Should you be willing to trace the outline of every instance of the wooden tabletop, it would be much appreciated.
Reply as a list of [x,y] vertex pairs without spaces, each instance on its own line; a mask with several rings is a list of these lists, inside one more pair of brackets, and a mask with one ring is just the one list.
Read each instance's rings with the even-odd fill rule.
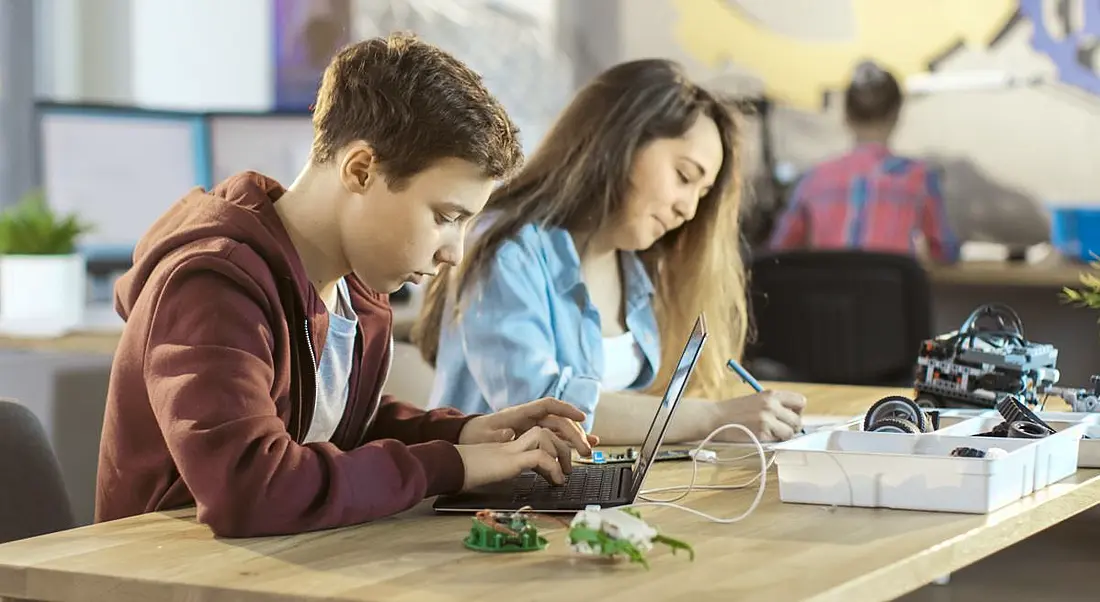
[[[754,513],[739,523],[716,524],[672,508],[642,508],[643,516],[662,531],[690,542],[698,553],[694,562],[659,548],[650,553],[651,570],[621,562],[595,561],[570,555],[564,543],[564,528],[549,520],[539,526],[552,543],[545,552],[491,556],[470,551],[460,545],[471,524],[469,516],[436,516],[426,503],[397,517],[356,527],[284,537],[218,540],[186,510],[146,515],[0,546],[0,596],[62,602],[139,601],[267,602],[289,600],[433,602],[470,601],[511,594],[526,602],[598,599],[682,600],[803,600],[848,602],[890,600],[1051,526],[1095,504],[1100,497],[1100,471],[1084,471],[990,515],[976,515],[828,507],[780,503],[772,471],[764,499]],[[907,392],[890,389],[788,384],[784,387],[803,391],[810,400],[807,413],[848,415],[861,412],[882,395]],[[755,488],[694,493],[682,503],[723,518],[739,515],[751,504]],[[752,478],[754,459],[742,463],[700,467],[700,483],[741,484]],[[646,482],[647,488],[687,484],[691,470],[687,463],[657,463]],[[727,457],[744,454],[742,448],[720,450]]]
[[1064,287],[1077,287],[1080,283],[1080,274],[1085,273],[1100,274],[1084,263],[1071,261],[1057,255],[1051,255],[1047,259],[1033,264],[1018,262],[988,261],[968,261],[951,265],[927,266],[930,280],[934,284],[989,286],[1028,287],[1060,289]]

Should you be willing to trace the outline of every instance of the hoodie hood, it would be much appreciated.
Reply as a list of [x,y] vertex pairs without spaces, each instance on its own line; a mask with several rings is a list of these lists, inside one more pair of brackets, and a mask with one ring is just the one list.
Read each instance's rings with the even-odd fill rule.
[[209,192],[196,187],[164,213],[139,241],[134,250],[133,267],[115,283],[115,309],[124,320],[128,320],[139,297],[157,267],[166,259],[205,240],[229,239],[247,246],[259,254],[276,274],[289,274],[303,300],[311,287],[304,268],[273,205],[285,193],[285,189],[275,180],[254,172],[246,172],[228,179]]

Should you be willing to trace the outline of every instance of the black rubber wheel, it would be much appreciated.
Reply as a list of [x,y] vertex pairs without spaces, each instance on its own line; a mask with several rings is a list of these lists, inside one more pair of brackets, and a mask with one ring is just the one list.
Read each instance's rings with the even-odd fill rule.
[[1056,431],[1037,416],[1037,415],[1015,396],[1009,395],[998,402],[996,408],[1006,422],[1010,423],[1009,429],[1011,438],[1011,427],[1013,423],[1020,422],[1027,422],[1036,425],[1042,429],[1046,430],[1046,434],[1052,434]]
[[925,432],[931,428],[929,418],[914,401],[904,396],[888,396],[879,400],[870,407],[864,418],[864,430],[869,431],[871,426],[886,418],[899,418],[908,421],[918,426],[918,432]]
[[1043,426],[1032,422],[1024,421],[1015,421],[1010,424],[1008,428],[1008,438],[1043,439],[1050,434]]
[[879,432],[909,434],[921,434],[920,426],[911,421],[903,418],[893,417],[887,417],[879,420],[872,424],[865,430],[869,432]]
[[945,407],[941,398],[926,393],[922,393],[916,398],[915,402],[919,407],[930,410],[939,409]]

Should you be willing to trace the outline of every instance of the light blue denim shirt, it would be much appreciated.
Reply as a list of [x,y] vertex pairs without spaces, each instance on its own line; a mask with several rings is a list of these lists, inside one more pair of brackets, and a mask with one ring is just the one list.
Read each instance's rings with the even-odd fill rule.
[[[579,257],[571,235],[562,228],[544,228],[529,223],[514,238],[502,244],[480,281],[470,284],[462,297],[462,311],[455,318],[453,291],[445,306],[430,407],[452,406],[467,413],[486,413],[548,396],[570,402],[587,414],[585,430],[591,430],[605,364],[600,318],[582,279]],[[652,302],[653,286],[640,260],[634,253],[622,252],[621,259],[627,328],[634,336],[645,357],[641,373],[630,389],[644,389],[653,383],[659,362],[659,337]]]

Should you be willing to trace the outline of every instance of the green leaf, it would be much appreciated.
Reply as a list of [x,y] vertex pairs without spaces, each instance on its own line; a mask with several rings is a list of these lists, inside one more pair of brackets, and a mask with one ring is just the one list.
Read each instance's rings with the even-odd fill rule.
[[0,254],[9,255],[64,255],[73,253],[76,249],[76,241],[83,234],[91,230],[91,226],[82,222],[74,215],[59,216],[52,211],[40,191],[34,191],[26,195],[20,202],[0,213]]
[[[1068,287],[1063,287],[1060,293],[1061,300],[1074,306],[1100,309],[1100,278],[1094,272],[1085,272],[1078,275],[1078,279],[1081,285],[1080,289]],[[1100,271],[1100,258],[1093,253],[1093,259],[1089,264],[1095,271]]]

